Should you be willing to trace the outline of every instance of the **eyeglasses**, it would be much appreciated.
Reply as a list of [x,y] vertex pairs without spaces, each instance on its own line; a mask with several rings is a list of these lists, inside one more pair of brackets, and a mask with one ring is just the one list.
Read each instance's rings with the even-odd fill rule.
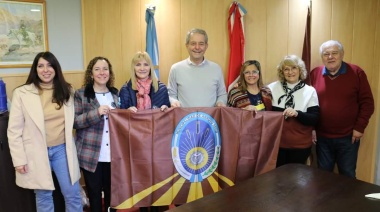
[[339,52],[340,51],[335,51],[331,52],[323,52],[322,56],[326,58],[330,57],[330,56],[334,57],[338,56]]
[[285,67],[283,70],[284,73],[289,73],[290,71],[295,72],[299,69],[298,68],[297,66],[292,66],[294,67]]
[[245,71],[243,72],[245,76],[246,75],[259,75],[260,71],[258,70],[255,70],[251,71]]

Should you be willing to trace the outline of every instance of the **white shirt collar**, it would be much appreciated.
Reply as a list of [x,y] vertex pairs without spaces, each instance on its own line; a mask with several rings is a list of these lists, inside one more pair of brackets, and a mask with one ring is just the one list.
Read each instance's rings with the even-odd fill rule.
[[189,58],[188,56],[187,61],[189,65],[197,66],[201,66],[205,64],[206,62],[206,58],[204,58],[202,62],[199,64],[198,65],[194,63],[190,60],[190,56]]

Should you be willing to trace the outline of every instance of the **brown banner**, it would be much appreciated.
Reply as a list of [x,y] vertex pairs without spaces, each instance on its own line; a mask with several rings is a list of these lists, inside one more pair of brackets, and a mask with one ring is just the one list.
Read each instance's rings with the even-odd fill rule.
[[112,159],[111,168],[111,206],[118,209],[156,205],[183,204],[220,190],[252,177],[266,172],[275,168],[283,121],[282,113],[265,111],[256,113],[235,108],[174,108],[161,113],[160,109],[141,111],[135,113],[119,109],[111,111],[109,119],[111,136],[111,155]]

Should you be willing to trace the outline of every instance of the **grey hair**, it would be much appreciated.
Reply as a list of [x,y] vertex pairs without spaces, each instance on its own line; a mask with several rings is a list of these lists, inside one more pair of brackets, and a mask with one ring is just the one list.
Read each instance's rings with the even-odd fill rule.
[[194,34],[199,34],[204,35],[205,39],[205,42],[207,45],[208,41],[208,36],[205,30],[197,28],[194,28],[189,31],[188,32],[186,36],[186,45],[189,44],[190,38],[191,35]]
[[303,60],[297,56],[295,55],[287,55],[281,61],[277,67],[277,74],[280,82],[286,82],[283,70],[285,66],[296,66],[298,69],[299,67],[300,73],[299,80],[305,80],[307,76],[307,72],[305,64]]
[[321,56],[322,56],[323,52],[324,49],[328,47],[335,46],[337,46],[340,52],[344,52],[344,50],[343,46],[339,41],[335,40],[329,40],[325,42],[324,42],[320,47],[319,51]]

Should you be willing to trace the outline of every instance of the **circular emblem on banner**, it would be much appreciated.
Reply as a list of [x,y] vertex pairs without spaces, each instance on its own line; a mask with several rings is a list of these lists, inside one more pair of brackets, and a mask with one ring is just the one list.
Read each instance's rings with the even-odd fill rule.
[[183,177],[191,182],[200,182],[209,176],[214,172],[218,165],[221,148],[221,139],[218,125],[214,119],[208,114],[201,112],[193,112],[184,117],[178,124],[173,134],[171,152],[172,150],[172,158],[177,171]]

